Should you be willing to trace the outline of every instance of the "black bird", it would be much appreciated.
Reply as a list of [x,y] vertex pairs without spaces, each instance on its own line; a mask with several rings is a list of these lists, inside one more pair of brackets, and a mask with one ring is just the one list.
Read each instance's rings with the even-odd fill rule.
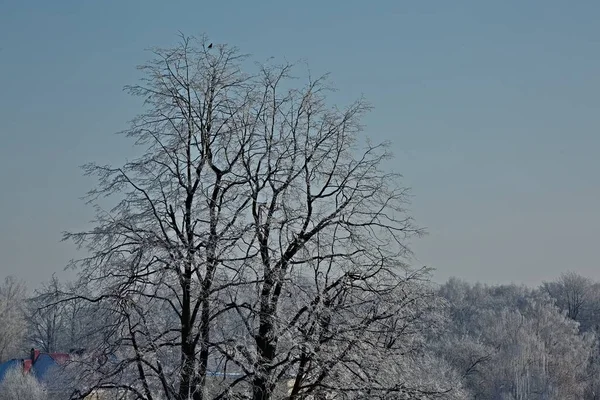
[[208,49],[212,49],[213,45],[211,42],[208,47]]

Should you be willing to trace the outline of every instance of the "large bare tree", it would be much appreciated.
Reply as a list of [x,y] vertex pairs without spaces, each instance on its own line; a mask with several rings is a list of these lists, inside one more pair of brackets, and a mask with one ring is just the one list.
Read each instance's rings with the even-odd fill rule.
[[[326,78],[297,80],[292,65],[259,65],[255,73],[243,72],[249,59],[227,45],[208,46],[207,41],[182,37],[181,43],[173,49],[154,49],[154,60],[141,67],[144,77],[140,84],[126,88],[144,100],[145,110],[125,133],[144,149],[142,156],[119,167],[89,164],[85,171],[100,178],[97,188],[88,194],[98,213],[93,229],[64,235],[89,251],[89,257],[73,262],[81,274],[80,286],[87,289],[80,297],[102,305],[108,322],[102,337],[111,360],[94,372],[88,391],[99,388],[126,391],[141,399],[250,398],[256,400],[334,395],[338,398],[428,398],[449,394],[449,388],[409,382],[401,372],[418,346],[413,336],[428,323],[421,316],[430,305],[431,295],[423,286],[424,271],[410,271],[405,263],[409,254],[407,239],[420,233],[405,212],[407,193],[396,174],[382,171],[382,162],[388,158],[387,146],[360,139],[361,117],[369,108],[361,99],[341,109],[328,104]],[[383,361],[388,366],[397,365],[398,376],[381,378]],[[105,211],[107,203],[117,204]]]

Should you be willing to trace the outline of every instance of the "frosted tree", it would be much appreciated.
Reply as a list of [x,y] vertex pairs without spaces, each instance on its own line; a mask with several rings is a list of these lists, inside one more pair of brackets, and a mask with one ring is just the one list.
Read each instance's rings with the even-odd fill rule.
[[[119,361],[108,365],[94,387],[126,391],[142,399],[248,398],[265,400],[281,396],[299,398],[329,394],[348,397],[360,393],[421,398],[418,391],[427,387],[416,380],[400,386],[403,379],[374,381],[374,369],[387,358],[386,346],[405,341],[431,297],[421,284],[422,272],[409,270],[407,239],[421,232],[406,213],[407,193],[396,174],[382,170],[382,162],[389,157],[385,145],[361,140],[361,118],[369,108],[361,99],[341,109],[328,104],[326,78],[296,80],[293,65],[263,65],[253,72],[241,71],[246,59],[236,49],[223,45],[208,46],[206,41],[183,38],[179,47],[154,50],[155,59],[140,68],[145,76],[140,84],[128,87],[130,93],[143,99],[146,109],[125,133],[144,149],[142,156],[119,167],[89,164],[85,172],[99,178],[98,187],[89,194],[98,211],[94,229],[65,235],[89,251],[89,257],[73,262],[81,275],[80,286],[88,291],[78,297],[100,305],[109,323],[104,332],[104,353],[116,354]],[[394,342],[384,340],[401,321],[406,327]],[[430,396],[451,390],[445,385],[428,388]],[[227,377],[213,386],[215,369]],[[351,389],[340,385],[338,378],[354,382]],[[104,199],[117,205],[105,212]],[[352,371],[361,371],[357,380]]]
[[57,352],[70,352],[85,349],[96,332],[98,324],[102,322],[97,319],[95,315],[97,306],[86,302],[80,299],[73,299],[67,295],[73,291],[72,283],[63,283],[54,277],[36,290],[33,297],[29,298],[27,302],[27,330],[30,347],[34,347],[48,353]]
[[553,300],[545,293],[514,285],[495,286],[471,285],[453,279],[439,290],[450,301],[450,314],[453,321],[445,335],[438,339],[438,345],[445,359],[463,374],[466,386],[475,398],[526,399],[551,399],[584,398],[588,377],[587,367],[593,344],[590,338],[579,335],[578,324],[567,317],[553,304]]
[[24,303],[26,298],[26,288],[24,283],[19,281],[11,276],[8,276],[0,287],[0,363],[9,358],[19,356],[22,350],[23,340],[26,334],[26,324]]
[[48,284],[37,290],[34,296],[28,300],[28,332],[29,340],[33,347],[49,353],[66,350],[61,345],[63,333],[66,329],[66,310],[63,304],[52,305],[57,300],[56,296],[61,290],[61,284],[54,276],[48,283]]
[[46,391],[33,375],[23,373],[20,369],[15,368],[8,371],[0,383],[0,400],[44,400],[48,397]]
[[599,303],[598,286],[595,287],[591,280],[573,272],[569,272],[561,275],[556,281],[544,282],[542,288],[555,300],[558,307],[565,312],[568,317],[579,322],[584,330],[590,330],[598,319]]

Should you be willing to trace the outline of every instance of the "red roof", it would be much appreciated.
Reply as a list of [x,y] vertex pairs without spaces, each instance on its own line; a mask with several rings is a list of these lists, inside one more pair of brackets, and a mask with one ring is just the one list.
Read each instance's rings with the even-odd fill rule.
[[70,360],[70,355],[65,353],[49,353],[48,355],[54,359],[58,364],[63,364]]

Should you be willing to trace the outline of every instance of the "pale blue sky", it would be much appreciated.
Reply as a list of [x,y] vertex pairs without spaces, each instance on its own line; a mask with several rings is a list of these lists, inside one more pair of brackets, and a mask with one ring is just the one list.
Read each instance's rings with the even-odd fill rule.
[[414,194],[413,214],[431,233],[414,244],[418,263],[437,268],[436,281],[455,275],[471,281],[540,283],[570,269],[600,280],[598,253],[600,234],[600,134],[600,2],[594,1],[302,1],[46,1],[0,0],[0,275],[14,274],[36,284],[62,268],[75,253],[71,245],[59,243],[60,232],[84,227],[92,214],[79,199],[94,182],[81,176],[78,166],[87,161],[119,162],[132,153],[128,143],[114,135],[139,111],[139,102],[121,91],[124,84],[134,83],[139,74],[134,67],[150,56],[143,49],[156,45],[167,46],[177,42],[177,32],[208,35],[213,42],[234,44],[260,60],[272,57],[307,61],[315,73],[331,72],[339,91],[335,100],[343,102],[363,94],[376,108],[365,120],[370,137],[392,141],[396,157],[392,167],[403,173]]

